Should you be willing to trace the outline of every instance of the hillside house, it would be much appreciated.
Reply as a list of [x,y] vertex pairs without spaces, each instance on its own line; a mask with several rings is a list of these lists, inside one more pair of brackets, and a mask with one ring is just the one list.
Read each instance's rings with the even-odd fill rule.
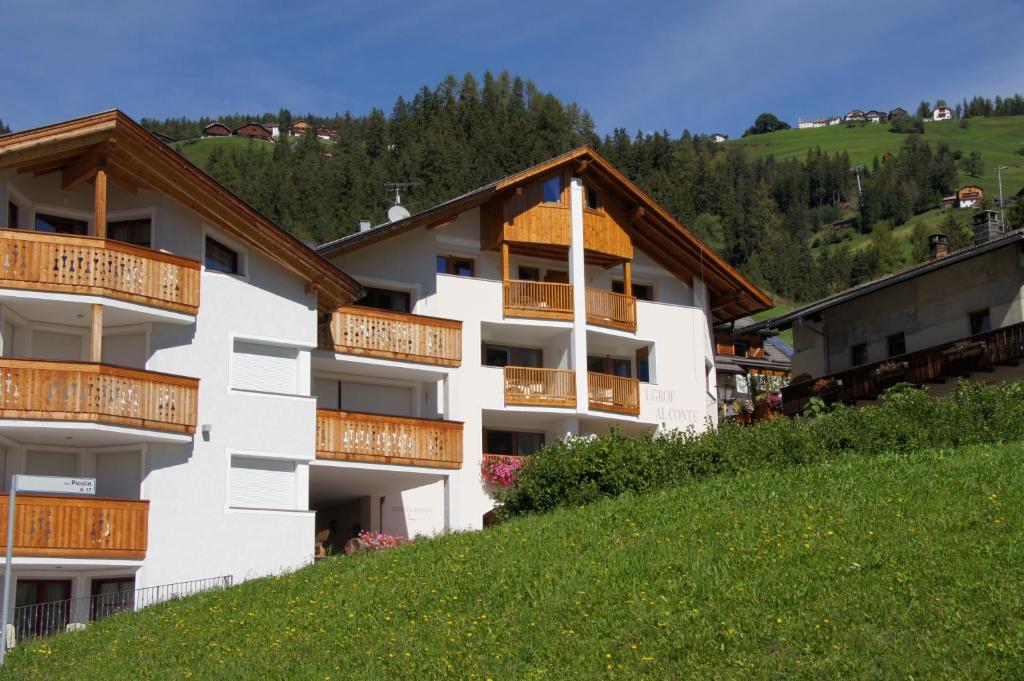
[[865,113],[865,117],[867,121],[874,124],[878,124],[882,123],[886,121],[886,114],[883,112],[875,110],[871,110]]
[[968,185],[958,189],[956,193],[956,207],[960,209],[966,209],[974,207],[984,198],[984,192],[981,187],[974,185]]
[[709,137],[712,142],[717,143],[723,143],[729,139],[728,135],[720,133],[712,133]]
[[201,136],[204,138],[232,136],[232,130],[223,124],[218,122],[219,123],[212,123],[204,128]]
[[270,130],[262,124],[254,122],[249,122],[237,128],[234,132],[235,136],[264,141],[269,141],[273,138]]
[[293,122],[288,133],[293,137],[300,137],[306,134],[309,130],[311,126],[307,121],[300,119]]
[[333,128],[322,126],[317,128],[317,137],[322,140],[329,141],[337,141],[338,137],[336,132]]
[[932,110],[931,118],[925,120],[938,121],[951,120],[953,117],[953,112],[948,106],[939,106]]
[[715,358],[717,377],[717,395],[720,412],[724,417],[747,423],[766,418],[771,418],[781,411],[780,391],[789,381],[791,348],[776,337],[774,331],[764,329],[749,333],[738,333],[735,329],[754,324],[755,320],[748,316],[729,323],[715,326]]
[[973,381],[996,382],[1024,380],[1024,368],[1017,365],[1024,356],[1024,268],[1020,255],[1024,246],[1024,230],[1003,233],[998,213],[988,210],[975,216],[975,238],[972,246],[951,253],[945,235],[931,236],[931,259],[843,291],[769,320],[744,327],[739,331],[792,328],[794,333],[793,382],[782,390],[786,414],[799,414],[812,396],[854,404],[872,401],[891,386],[902,381],[925,386],[934,394],[948,394],[961,376]]
[[280,124],[277,122],[265,122],[261,124],[270,131],[271,137],[275,140],[279,139],[280,135]]
[[856,123],[863,122],[867,119],[865,114],[862,110],[856,109],[848,111],[843,120],[848,123]]
[[895,107],[888,112],[888,119],[891,120],[900,117],[907,117],[908,115],[907,111],[900,107]]

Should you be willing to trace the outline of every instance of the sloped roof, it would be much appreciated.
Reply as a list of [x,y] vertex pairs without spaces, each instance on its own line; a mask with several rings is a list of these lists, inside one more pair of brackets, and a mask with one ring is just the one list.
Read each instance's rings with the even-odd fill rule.
[[382,224],[365,231],[357,232],[319,246],[318,251],[329,258],[347,253],[416,228],[441,226],[463,212],[513,191],[515,187],[538,176],[566,166],[573,166],[573,171],[598,180],[638,216],[628,229],[636,247],[678,277],[683,272],[702,276],[713,294],[712,307],[718,321],[732,319],[770,307],[772,302],[770,298],[607,161],[591,147],[581,147],[481,187],[398,221]]

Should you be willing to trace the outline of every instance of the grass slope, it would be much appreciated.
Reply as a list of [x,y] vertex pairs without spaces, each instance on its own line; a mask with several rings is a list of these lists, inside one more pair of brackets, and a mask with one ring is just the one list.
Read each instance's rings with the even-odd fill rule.
[[198,167],[205,169],[210,156],[214,150],[219,148],[227,151],[233,149],[243,149],[250,145],[269,153],[273,150],[273,142],[263,141],[231,136],[232,137],[208,138],[200,138],[176,142],[171,144],[172,148]]
[[[1024,115],[1015,117],[977,118],[968,119],[968,128],[961,129],[958,121],[927,122],[922,138],[932,144],[947,143],[951,149],[964,151],[965,156],[974,150],[982,155],[985,171],[978,179],[961,173],[960,185],[979,184],[992,199],[998,198],[998,185],[995,167],[1004,164],[1011,167],[1003,173],[1004,195],[1008,197],[1024,187],[1024,157],[1017,153],[1024,144]],[[841,125],[815,129],[794,129],[737,139],[725,143],[744,147],[750,157],[763,157],[773,155],[779,159],[804,158],[810,149],[818,147],[829,153],[846,151],[854,164],[859,163],[870,167],[875,157],[881,158],[886,152],[897,153],[907,136],[889,132],[889,124],[872,125],[850,128]]]
[[449,536],[380,554],[328,560],[289,576],[247,582],[239,587],[108,619],[85,630],[15,649],[0,679],[146,679],[181,678],[350,679],[708,678],[723,679],[859,678],[1020,678],[1024,673],[1024,446],[1016,445],[917,454],[912,457],[847,458],[831,464],[719,477],[670,491],[522,519],[484,532]]

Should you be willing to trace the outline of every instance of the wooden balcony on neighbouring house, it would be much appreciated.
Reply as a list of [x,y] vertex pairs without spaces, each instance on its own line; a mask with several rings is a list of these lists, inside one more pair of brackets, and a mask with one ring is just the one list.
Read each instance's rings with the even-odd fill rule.
[[636,306],[636,297],[602,289],[586,287],[586,310],[588,323],[627,331],[635,332],[637,327]]
[[903,382],[914,384],[941,383],[948,379],[966,376],[973,372],[991,372],[998,365],[1014,366],[1024,357],[1024,323],[1019,323],[950,342],[828,375],[792,384],[782,389],[784,413],[792,416],[801,413],[811,398],[817,396],[832,402],[838,401],[852,403],[858,400],[873,400],[893,385]]
[[191,315],[197,314],[200,300],[200,263],[186,258],[103,238],[0,228],[0,287],[26,290],[102,296]]
[[322,409],[317,409],[316,455],[317,459],[421,466],[433,468],[457,469],[461,467],[463,454],[462,444],[463,424],[458,422]]
[[[149,502],[144,500],[125,500],[62,496],[47,496],[18,494],[16,498],[16,513],[13,536],[14,556],[140,560],[146,557],[148,539],[148,518]],[[7,541],[7,515],[6,510],[0,523],[0,544]],[[0,504],[5,510],[9,502],[9,496],[3,493],[0,497]]]
[[639,415],[639,379],[594,372],[588,372],[588,389],[589,407],[596,410],[607,411],[631,415]]
[[574,370],[505,366],[504,371],[505,404],[527,405],[555,407],[576,407],[576,397],[575,374]]
[[327,322],[319,326],[319,348],[333,352],[454,367],[460,366],[462,353],[462,322],[453,320],[353,306],[348,306],[333,312]]
[[519,317],[528,317],[571,320],[573,316],[573,292],[571,284],[563,283],[516,280],[505,280],[503,284],[504,294],[504,315]]
[[0,358],[0,419],[14,419],[71,422],[87,422],[194,435],[197,416],[198,379],[96,363]]

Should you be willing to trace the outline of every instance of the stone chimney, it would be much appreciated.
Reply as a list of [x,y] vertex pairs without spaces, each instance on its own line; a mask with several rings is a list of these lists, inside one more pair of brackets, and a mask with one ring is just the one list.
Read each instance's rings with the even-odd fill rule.
[[1001,236],[1003,232],[1003,226],[1000,219],[1000,214],[993,210],[984,210],[974,215],[973,219],[974,241],[974,245],[980,245],[988,242]]
[[930,258],[934,260],[946,257],[949,253],[949,243],[947,235],[940,233],[929,235]]
[[371,230],[371,222],[368,220],[359,220],[359,232],[365,232]]

